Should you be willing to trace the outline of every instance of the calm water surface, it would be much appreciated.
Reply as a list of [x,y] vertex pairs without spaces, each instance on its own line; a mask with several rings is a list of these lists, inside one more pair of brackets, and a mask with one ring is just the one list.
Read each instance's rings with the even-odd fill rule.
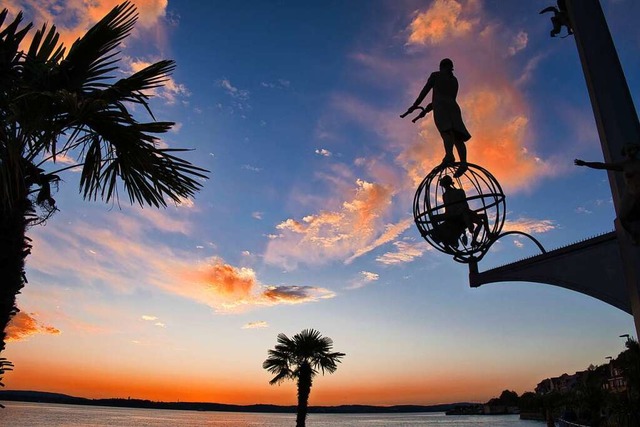
[[[295,414],[269,414],[183,411],[167,410],[118,408],[66,405],[43,404],[16,402],[5,402],[6,409],[0,411],[0,426],[13,427],[189,427],[211,426],[240,427],[265,426],[295,426]],[[340,414],[310,414],[307,419],[307,426],[312,427],[344,426],[349,427],[400,427],[423,426],[458,427],[544,427],[543,423],[532,421],[522,421],[516,416],[446,416],[442,413],[418,413],[397,415],[363,414],[346,415]]]

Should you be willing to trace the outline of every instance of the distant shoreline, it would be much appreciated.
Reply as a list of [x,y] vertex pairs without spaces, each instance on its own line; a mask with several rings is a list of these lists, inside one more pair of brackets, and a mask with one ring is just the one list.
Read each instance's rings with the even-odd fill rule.
[[[46,403],[129,408],[158,409],[205,411],[243,412],[268,413],[296,413],[296,405],[285,406],[268,404],[238,405],[229,404],[198,402],[159,402],[142,399],[126,399],[120,398],[90,399],[62,394],[36,391],[8,390],[0,390],[0,401],[16,401],[38,403]],[[470,403],[463,402],[459,403],[428,405],[402,405],[386,406],[364,405],[309,406],[309,413],[333,413],[337,414],[380,413],[389,414],[398,413],[445,412],[459,406],[473,405]]]

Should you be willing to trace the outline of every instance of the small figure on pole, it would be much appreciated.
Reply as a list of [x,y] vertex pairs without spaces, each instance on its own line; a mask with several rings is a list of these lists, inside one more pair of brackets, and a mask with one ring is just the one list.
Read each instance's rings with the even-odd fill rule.
[[634,244],[640,244],[640,233],[631,224],[640,220],[640,159],[636,158],[640,150],[640,145],[636,144],[626,144],[623,148],[621,154],[627,158],[623,161],[611,163],[595,162],[588,162],[578,159],[573,160],[576,166],[586,166],[594,169],[609,170],[623,173],[625,185],[625,190],[620,202],[619,215],[620,224],[631,237]]
[[439,70],[431,74],[419,95],[411,107],[399,117],[404,117],[416,110],[422,108],[420,105],[428,93],[433,89],[432,101],[414,121],[423,116],[430,111],[429,105],[432,105],[435,124],[442,137],[445,150],[445,156],[442,162],[443,166],[455,162],[453,151],[454,145],[461,163],[453,177],[461,177],[467,169],[466,148],[465,144],[471,137],[463,122],[460,108],[456,100],[458,89],[458,80],[453,74],[453,63],[451,59],[445,58],[440,63]]
[[551,6],[544,9],[539,14],[543,14],[547,12],[553,12],[554,14],[551,18],[552,23],[553,27],[550,33],[550,37],[555,37],[560,33],[563,26],[567,27],[567,35],[563,37],[563,38],[573,34],[572,28],[566,8],[565,0],[557,0],[557,7]]

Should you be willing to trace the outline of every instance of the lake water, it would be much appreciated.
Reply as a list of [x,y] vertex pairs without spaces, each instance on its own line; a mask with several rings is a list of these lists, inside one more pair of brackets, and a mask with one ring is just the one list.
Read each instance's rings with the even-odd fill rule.
[[[205,412],[149,409],[138,409],[12,402],[3,402],[7,408],[0,410],[0,426],[15,427],[191,427],[214,426],[218,427],[295,426],[295,414],[234,413],[226,412]],[[532,421],[520,421],[517,415],[495,416],[447,416],[442,413],[416,413],[399,415],[363,414],[310,414],[307,419],[307,427],[343,426],[348,427],[402,427],[425,426],[452,427],[543,427],[544,423]]]

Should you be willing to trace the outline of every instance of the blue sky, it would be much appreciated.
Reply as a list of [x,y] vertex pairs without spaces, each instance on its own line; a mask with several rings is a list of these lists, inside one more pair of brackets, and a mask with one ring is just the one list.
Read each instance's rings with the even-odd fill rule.
[[[169,400],[201,400],[237,403],[294,403],[293,386],[270,387],[261,364],[279,333],[293,334],[312,327],[334,339],[336,349],[347,354],[335,375],[316,381],[310,404],[372,403],[377,404],[430,403],[460,400],[484,401],[508,387],[522,394],[542,379],[603,363],[623,349],[620,334],[634,332],[631,316],[592,298],[551,286],[528,283],[504,283],[469,289],[466,266],[429,247],[412,224],[411,205],[416,185],[442,158],[442,145],[430,115],[417,124],[399,118],[443,57],[452,57],[460,84],[458,99],[472,137],[468,144],[470,161],[484,166],[498,178],[507,196],[507,227],[531,233],[549,250],[613,229],[614,215],[606,174],[573,166],[573,159],[602,160],[596,128],[573,38],[549,38],[550,18],[537,13],[551,2],[504,2],[475,0],[311,2],[275,1],[221,2],[138,1],[140,20],[122,50],[121,68],[126,73],[163,58],[175,59],[178,66],[167,86],[157,92],[152,105],[157,118],[178,123],[161,143],[195,149],[184,156],[212,172],[195,199],[161,210],[83,201],[77,191],[78,173],[67,172],[56,196],[60,210],[45,226],[31,229],[35,249],[28,261],[29,282],[18,302],[25,315],[5,355],[18,366],[6,379],[7,388],[40,389],[87,396],[125,396]],[[636,23],[640,5],[630,0],[601,0],[635,103],[640,89],[640,35]],[[89,7],[74,2],[7,2],[12,11],[24,9],[29,20],[55,22],[70,43],[116,3],[100,0]],[[502,238],[480,264],[482,270],[536,254],[536,248],[525,239]],[[105,372],[105,366],[117,366],[117,372]]]

